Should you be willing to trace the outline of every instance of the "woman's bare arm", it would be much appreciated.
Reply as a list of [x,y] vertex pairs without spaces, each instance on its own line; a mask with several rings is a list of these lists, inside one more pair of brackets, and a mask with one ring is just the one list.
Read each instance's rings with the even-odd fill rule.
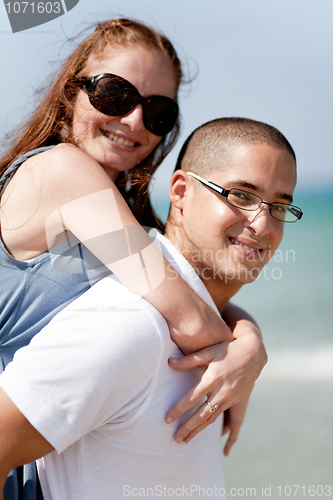
[[142,296],[155,306],[168,321],[172,338],[185,353],[191,353],[209,345],[232,339],[230,330],[217,314],[204,302],[170,265],[157,247],[138,223],[114,184],[107,174],[96,161],[74,146],[63,144],[31,158],[20,167],[7,188],[2,201],[2,234],[7,247],[16,258],[23,260],[39,255],[59,243],[59,235],[69,231],[85,244],[87,248],[113,272],[129,290]]

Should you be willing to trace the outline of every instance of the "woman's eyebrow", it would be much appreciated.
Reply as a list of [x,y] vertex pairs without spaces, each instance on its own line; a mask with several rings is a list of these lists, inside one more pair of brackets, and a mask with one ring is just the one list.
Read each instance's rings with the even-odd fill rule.
[[[237,180],[230,181],[224,185],[224,187],[230,189],[230,187],[238,187],[247,188],[253,190],[262,195],[264,194],[264,189],[261,187],[245,181],[239,180],[241,179],[235,179]],[[285,200],[291,203],[293,199],[292,195],[285,193],[281,192],[277,192],[273,194],[275,198],[276,198]]]

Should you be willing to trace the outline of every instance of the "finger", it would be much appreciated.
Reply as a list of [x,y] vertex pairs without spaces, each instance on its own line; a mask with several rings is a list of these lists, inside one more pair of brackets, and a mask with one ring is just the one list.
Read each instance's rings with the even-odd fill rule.
[[209,413],[209,407],[206,402],[199,407],[197,411],[182,424],[177,431],[174,437],[175,441],[179,442],[183,441],[187,442],[195,436],[200,430],[204,428],[211,423],[215,421],[222,412],[223,408],[219,408],[213,413]]
[[223,452],[226,457],[228,456],[232,447],[235,443],[237,440],[240,428],[236,428],[238,429],[232,429],[230,433],[227,441],[224,448]]
[[202,351],[178,358],[169,358],[169,365],[176,369],[182,370],[186,370],[198,366],[203,365],[207,365],[211,359],[211,354],[210,356],[206,349],[203,349]]
[[[212,404],[219,404],[219,401],[213,401],[216,397],[216,392],[210,392],[214,384],[214,380],[206,371],[202,376],[200,381],[182,398],[169,410],[166,416],[166,422],[170,423],[175,420],[184,413],[191,408],[200,402],[201,399],[208,397]],[[224,405],[224,410],[228,407]],[[225,398],[221,397],[220,400]],[[224,404],[227,401],[223,401]]]
[[210,416],[207,420],[194,429],[185,437],[183,441],[187,444],[188,443],[198,434],[204,429],[208,426],[212,424],[221,414],[223,412],[216,412],[215,414]]
[[205,393],[202,394],[202,390],[198,392],[198,390],[200,383],[195,386],[182,398],[170,409],[166,415],[166,422],[171,423],[188,410],[197,404],[205,395]]

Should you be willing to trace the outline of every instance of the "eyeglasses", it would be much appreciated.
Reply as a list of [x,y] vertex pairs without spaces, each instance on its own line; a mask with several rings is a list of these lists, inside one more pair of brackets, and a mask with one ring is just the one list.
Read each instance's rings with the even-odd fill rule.
[[187,172],[187,174],[196,179],[213,190],[217,192],[224,197],[229,204],[237,208],[248,211],[256,211],[264,204],[268,205],[271,216],[276,219],[283,222],[292,223],[302,218],[303,212],[297,207],[289,204],[279,203],[269,203],[265,202],[258,196],[246,191],[241,190],[237,188],[233,188],[229,190],[225,189],[210,181],[207,181],[192,172]]
[[143,121],[146,129],[155,135],[160,136],[164,136],[170,132],[175,125],[179,112],[178,103],[172,99],[165,96],[157,96],[143,97],[131,83],[119,76],[111,74],[104,73],[99,75],[91,77],[85,77],[80,80],[83,90],[88,93],[89,100],[93,107],[104,114],[112,116],[124,116],[137,105],[141,103],[143,110]]

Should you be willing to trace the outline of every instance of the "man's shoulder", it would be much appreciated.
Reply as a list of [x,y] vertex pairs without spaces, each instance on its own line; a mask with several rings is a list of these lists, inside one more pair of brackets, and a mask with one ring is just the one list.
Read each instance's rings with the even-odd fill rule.
[[114,308],[134,304],[138,307],[142,307],[142,297],[131,292],[124,286],[114,274],[112,274],[103,278],[92,286],[92,287],[66,307],[67,311],[80,309],[84,310],[93,308],[98,310]]
[[[141,343],[150,344],[154,338],[153,344],[159,344],[159,339],[170,335],[167,323],[163,316],[149,303],[140,296],[133,293],[124,287],[115,275],[111,275],[102,279],[83,294],[72,302],[55,316],[47,326],[40,332],[49,335],[54,333],[74,337],[76,333],[79,334],[78,340],[82,341],[84,337],[89,344],[91,337],[102,342],[112,343],[116,342],[125,346],[128,342],[132,342],[139,334]],[[121,332],[127,332],[124,337]]]
[[[21,354],[15,358],[19,367],[33,363],[45,363],[50,357],[49,367],[53,362],[57,370],[60,363],[70,367],[81,367],[81,363],[89,373],[89,368],[96,372],[96,365],[102,373],[104,369],[111,370],[110,375],[126,366],[130,368],[133,361],[139,355],[142,370],[153,370],[154,366],[148,363],[148,359],[155,362],[159,359],[161,350],[171,342],[167,322],[159,312],[145,300],[127,290],[116,278],[106,277],[97,283],[90,289],[62,310],[33,338],[28,347],[20,350]],[[54,352],[61,352],[60,361],[55,359]],[[139,371],[139,362],[136,360],[136,367]]]

